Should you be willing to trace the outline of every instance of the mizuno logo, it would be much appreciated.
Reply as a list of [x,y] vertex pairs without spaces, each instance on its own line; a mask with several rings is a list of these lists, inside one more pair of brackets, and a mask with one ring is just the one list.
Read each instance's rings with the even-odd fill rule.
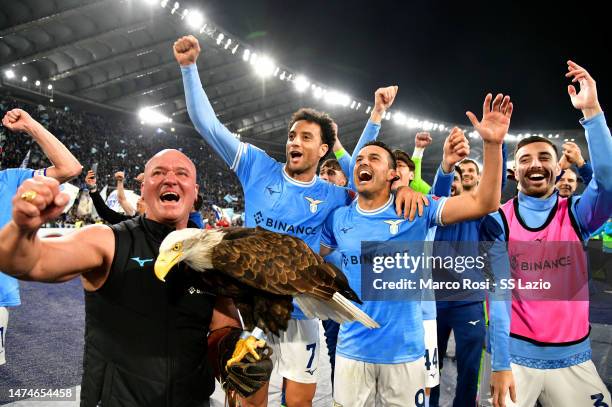
[[310,209],[311,213],[316,213],[318,208],[318,206],[319,204],[325,202],[323,201],[314,199],[309,197],[305,197],[305,198],[310,204]]
[[280,194],[280,191],[276,191],[274,190],[270,187],[266,187],[266,188],[268,191],[270,195],[272,195],[276,193],[276,194]]
[[140,267],[144,267],[145,263],[149,262],[153,262],[154,259],[140,259],[140,257],[135,257],[130,259],[133,260],[138,263]]
[[344,227],[340,229],[342,232],[346,234],[349,230],[353,229],[353,227]]
[[311,376],[314,375],[314,374],[317,369],[318,368],[313,368],[315,369],[309,369],[305,370],[305,372],[310,374]]
[[394,235],[398,233],[399,231],[399,225],[405,221],[404,219],[401,219],[397,220],[385,220],[384,223],[389,224],[389,228],[390,234]]
[[468,323],[474,326],[476,326],[477,323],[481,321],[480,320],[477,320],[473,321],[468,321]]

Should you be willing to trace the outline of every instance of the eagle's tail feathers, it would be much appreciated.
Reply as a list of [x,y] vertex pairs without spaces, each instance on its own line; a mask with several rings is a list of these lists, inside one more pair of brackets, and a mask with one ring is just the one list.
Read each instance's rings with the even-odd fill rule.
[[306,316],[310,318],[331,319],[339,323],[345,322],[358,321],[368,328],[380,328],[379,324],[370,317],[364,312],[348,300],[340,293],[335,293],[330,301],[326,301],[306,295],[299,295],[295,297],[298,304]]
[[351,320],[355,320],[358,321],[368,328],[380,328],[380,325],[364,312],[347,299],[340,293],[336,292],[332,298],[333,303],[337,304],[343,308],[347,313],[352,316]]

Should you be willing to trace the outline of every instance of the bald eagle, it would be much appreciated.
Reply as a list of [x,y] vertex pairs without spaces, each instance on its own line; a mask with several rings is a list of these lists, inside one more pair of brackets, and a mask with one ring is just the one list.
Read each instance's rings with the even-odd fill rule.
[[[278,335],[280,330],[286,330],[293,309],[292,302],[293,298],[308,318],[332,319],[340,323],[347,321],[358,321],[370,328],[379,328],[378,324],[349,300],[362,303],[355,292],[351,289],[345,275],[336,267],[327,263],[299,238],[258,228],[236,228],[205,230],[188,228],[171,232],[162,242],[154,268],[156,276],[163,281],[174,265],[182,261],[193,270],[201,272],[203,281],[212,293],[232,298],[240,312],[246,331],[251,332],[257,328],[264,332]],[[257,357],[256,348],[266,344],[256,335],[251,335],[238,343],[229,365],[238,361],[248,352]]]

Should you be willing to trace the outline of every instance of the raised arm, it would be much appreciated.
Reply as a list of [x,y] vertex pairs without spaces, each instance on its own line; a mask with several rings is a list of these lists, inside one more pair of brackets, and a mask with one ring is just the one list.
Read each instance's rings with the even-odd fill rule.
[[488,94],[484,100],[483,109],[483,116],[480,122],[472,112],[466,113],[471,122],[483,140],[483,169],[481,183],[475,194],[463,194],[446,200],[441,216],[443,224],[449,224],[481,217],[498,209],[501,196],[502,146],[503,140],[508,131],[513,108],[510,97],[498,94],[493,101],[492,95]]
[[50,177],[54,178],[62,183],[78,176],[82,170],[82,165],[66,147],[52,134],[26,112],[20,109],[13,109],[4,116],[2,123],[5,127],[14,132],[24,132],[30,135],[41,148],[53,165],[45,170],[45,174]]
[[572,82],[578,82],[581,88],[578,93],[573,85],[568,85],[568,93],[574,107],[582,112],[583,116],[581,123],[585,131],[593,173],[593,177],[575,207],[576,218],[584,233],[585,238],[606,222],[612,212],[612,160],[612,137],[597,97],[596,83],[586,70],[572,61],[568,61],[568,72],[565,77],[572,78]]
[[43,239],[36,237],[41,225],[59,216],[69,200],[68,195],[60,192],[58,180],[47,177],[38,176],[23,182],[13,200],[13,218],[4,228],[0,229],[0,270],[19,279],[46,282],[63,282],[82,274],[87,288],[87,282],[94,285],[99,276],[106,276],[112,262],[114,250],[114,235],[109,227],[97,225],[89,226],[63,237]]
[[333,121],[333,126],[336,137],[335,138],[335,142],[333,148],[334,155],[338,162],[342,170],[348,179],[350,176],[350,168],[351,156],[344,148],[340,140],[338,130],[338,125]]
[[126,214],[130,217],[136,215],[136,209],[127,199],[125,194],[124,183],[125,176],[123,171],[115,172],[115,178],[117,185],[117,198],[119,203],[124,210]]
[[438,196],[450,196],[452,183],[454,176],[454,168],[456,164],[469,155],[470,151],[469,146],[469,142],[464,133],[461,129],[454,127],[444,141],[443,150],[443,156],[441,164],[437,171],[434,181],[432,193]]
[[382,119],[386,111],[393,103],[398,91],[398,86],[391,86],[377,89],[375,93],[375,102],[370,117],[354,150],[350,162],[349,171],[347,175],[349,179],[349,188],[354,189],[353,171],[355,166],[357,153],[362,149],[365,144],[376,139],[380,130]]
[[89,170],[85,179],[86,184],[95,209],[100,218],[111,224],[116,224],[129,219],[129,217],[113,210],[106,205],[97,188],[95,173],[91,170]]
[[426,194],[430,192],[431,186],[422,179],[422,161],[425,148],[432,143],[432,139],[430,133],[426,132],[418,132],[415,136],[415,147],[411,158],[415,166],[414,175],[414,179],[410,183],[410,187],[416,191]]
[[232,167],[240,145],[239,141],[218,119],[202,86],[196,63],[200,50],[199,41],[192,35],[178,39],[174,44],[174,55],[181,68],[188,113],[190,118],[196,129],[203,138],[224,161],[228,166]]

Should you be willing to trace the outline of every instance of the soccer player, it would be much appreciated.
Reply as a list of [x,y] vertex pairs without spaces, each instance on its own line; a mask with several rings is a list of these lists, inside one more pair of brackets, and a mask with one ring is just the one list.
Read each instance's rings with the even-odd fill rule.
[[[37,174],[52,177],[61,182],[66,182],[80,174],[82,167],[79,162],[61,142],[26,112],[20,109],[14,109],[6,113],[2,121],[3,126],[14,132],[24,132],[31,136],[40,147],[53,165],[51,167],[36,171],[24,168],[12,168],[0,171],[0,227],[4,226],[11,218],[12,205],[11,200],[17,189],[23,182]],[[20,305],[19,285],[16,279],[0,272],[0,365],[4,364],[6,360],[5,352],[6,334],[9,314],[7,307]]]
[[469,159],[465,159],[458,165],[461,169],[462,175],[462,185],[464,192],[473,192],[477,187],[479,183],[480,179],[480,169],[477,163],[473,160]]
[[321,165],[319,172],[319,177],[323,180],[331,183],[338,186],[345,187],[348,182],[347,178],[337,159],[331,158],[324,161]]
[[[567,86],[572,105],[583,113],[580,124],[584,127],[593,169],[593,178],[579,199],[560,197],[555,188],[555,181],[560,171],[556,146],[547,139],[535,136],[520,140],[514,153],[516,177],[520,185],[518,196],[502,205],[499,212],[488,217],[483,223],[483,232],[502,242],[507,242],[511,263],[529,260],[529,254],[517,252],[521,242],[567,242],[567,254],[573,265],[568,269],[560,265],[553,268],[558,273],[570,272],[583,276],[587,273],[579,264],[586,265],[583,250],[572,251],[573,247],[582,243],[606,221],[612,211],[612,138],[598,99],[595,81],[586,70],[572,61],[568,61],[567,77],[581,86],[578,93],[573,85]],[[481,401],[483,405],[532,407],[538,400],[544,407],[597,406],[612,406],[610,394],[592,363],[589,335],[589,303],[587,296],[571,301],[567,298],[543,301],[528,300],[512,301],[509,349],[501,352],[508,355],[505,365],[511,367],[516,381],[516,405],[509,399],[498,401],[496,395],[487,394],[489,387],[486,381],[481,381]]]
[[563,173],[555,185],[556,188],[560,197],[567,198],[573,195],[577,188],[578,184],[578,180],[577,175],[571,168],[566,168]]
[[[441,372],[451,331],[454,332],[456,347],[457,373],[456,389],[453,406],[460,407],[474,404],[477,397],[479,372],[486,331],[485,327],[486,319],[483,301],[473,299],[479,296],[475,294],[466,300],[455,299],[451,301],[438,300],[436,304],[437,318],[437,333],[440,368]],[[468,244],[460,245],[464,251],[478,250],[476,245],[480,240],[480,226],[485,216],[448,226],[436,228],[435,241],[462,242],[475,242],[474,247]],[[464,189],[462,173],[465,168],[470,174],[467,180],[470,187],[476,178],[475,174],[480,174],[480,169],[474,160],[466,159],[456,166],[452,184],[441,195],[459,196],[463,194],[474,194],[479,189],[477,181],[475,187]],[[500,387],[500,392],[513,391],[512,375],[510,369],[503,369],[494,364],[492,384]],[[492,331],[498,332],[497,327],[507,321],[508,315],[500,301],[496,300],[491,310]],[[438,407],[441,388],[437,386],[432,389],[430,403],[430,407]],[[502,170],[500,175],[502,180],[502,192],[505,186],[506,160],[505,144],[502,149]],[[439,178],[435,181],[445,182],[445,178]],[[468,270],[463,275],[476,271]],[[438,189],[442,189],[442,185],[438,185]]]
[[[335,157],[324,161],[321,165],[319,173],[319,177],[326,181],[339,186],[346,186],[348,182],[339,162]],[[335,359],[337,340],[340,325],[335,321],[330,319],[322,321],[323,325],[331,368],[332,390],[333,386],[335,365]],[[333,264],[340,269],[342,268],[341,259],[341,254],[335,251],[324,258],[326,262]],[[334,148],[339,144],[338,141]]]
[[576,143],[570,141],[564,143],[562,147],[562,156],[559,162],[560,169],[563,170],[570,169],[573,164],[577,170],[577,173],[585,184],[587,184],[592,180],[593,171],[590,164],[582,155],[580,148]]
[[[349,206],[337,209],[326,222],[322,242],[322,254],[334,249],[342,253],[343,269],[352,287],[361,295],[361,242],[366,241],[424,241],[431,227],[458,222],[483,216],[499,206],[501,183],[500,175],[502,166],[501,144],[508,129],[513,108],[508,96],[497,95],[495,99],[490,94],[485,98],[482,121],[478,121],[471,112],[466,113],[484,141],[485,170],[483,174],[483,191],[449,198],[431,197],[429,206],[425,208],[421,217],[409,222],[397,217],[393,205],[394,197],[390,187],[397,175],[395,157],[387,146],[377,140],[369,143],[355,156],[356,164],[353,175],[359,197]],[[397,302],[377,301],[364,301],[362,308],[380,324],[381,328],[374,330],[363,329],[355,324],[341,324],[336,360],[334,399],[340,405],[354,407],[375,405],[376,401],[383,405],[404,406],[423,406],[425,402],[426,375],[425,366],[426,345],[432,356],[432,342],[426,338],[432,338],[435,347],[435,307],[431,301],[401,301]],[[423,319],[427,320],[424,328]]]
[[451,186],[451,191],[450,196],[455,196],[460,195],[463,191],[461,179],[462,175],[461,173],[461,169],[459,166],[455,166],[455,170],[453,174],[453,180]]
[[[195,62],[201,49],[196,37],[188,36],[175,41],[174,53],[182,72],[188,113],[198,132],[236,174],[244,189],[245,201],[245,226],[250,227],[259,226],[272,231],[294,235],[305,241],[314,250],[318,252],[322,226],[328,215],[335,209],[351,202],[354,195],[346,189],[336,186],[322,180],[316,176],[318,163],[326,154],[335,141],[333,122],[328,115],[311,109],[300,109],[291,117],[286,146],[286,164],[280,163],[255,146],[241,142],[219,122],[203,89]],[[301,310],[294,304],[294,313],[287,330],[278,338],[270,338],[275,345],[275,355],[278,359],[278,372],[283,377],[287,407],[310,406],[315,393],[318,373],[319,341],[319,320],[307,319]],[[392,104],[394,95],[387,89],[388,96],[380,106],[383,112]],[[402,195],[418,200],[407,188],[403,188]],[[403,199],[399,198],[397,206],[403,205]],[[403,209],[412,210],[407,203]]]

